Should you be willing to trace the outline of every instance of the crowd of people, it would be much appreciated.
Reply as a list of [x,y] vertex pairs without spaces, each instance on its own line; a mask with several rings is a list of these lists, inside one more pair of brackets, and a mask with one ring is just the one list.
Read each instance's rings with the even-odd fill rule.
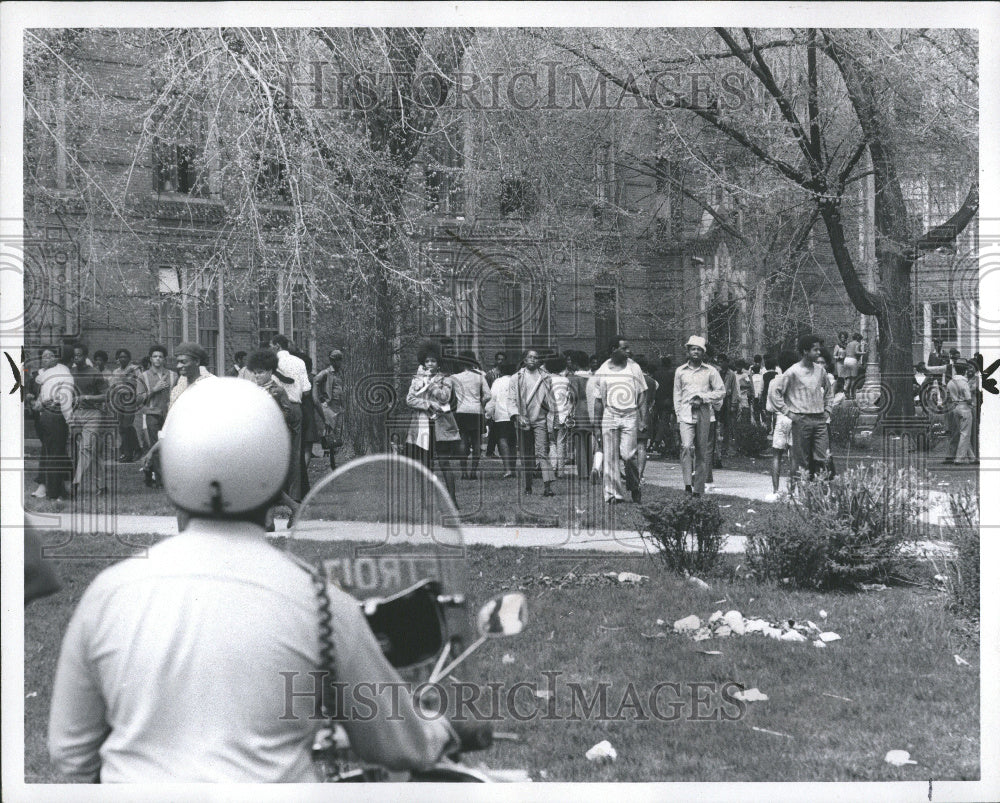
[[[108,354],[100,349],[92,354],[84,343],[43,349],[39,355],[40,367],[29,375],[26,398],[41,445],[37,486],[32,496],[57,500],[106,495],[111,462],[140,464],[146,486],[162,487],[162,477],[157,446],[170,408],[189,387],[213,377],[207,366],[210,357],[198,343],[181,342],[170,356],[166,347],[156,343],[138,363],[126,348],[115,352],[115,368],[108,368]],[[342,442],[345,398],[342,368],[343,353],[336,348],[329,353],[330,365],[314,377],[310,357],[296,351],[284,335],[276,335],[264,349],[249,355],[239,351],[228,374],[252,381],[268,390],[282,411],[292,439],[293,457],[282,501],[294,512],[309,488],[307,460],[328,450],[331,470],[336,467],[336,449]],[[171,355],[177,370],[166,367]]]
[[[765,428],[772,445],[772,498],[778,498],[784,458],[789,457],[790,486],[800,470],[811,476],[835,471],[830,446],[830,419],[833,407],[855,397],[864,377],[865,345],[861,334],[842,331],[831,354],[816,335],[800,338],[796,350],[731,360],[697,335],[686,341],[687,360],[675,368],[669,356],[654,362],[632,352],[628,339],[616,336],[603,356],[570,350],[544,357],[530,348],[515,362],[499,351],[486,371],[473,352],[442,353],[440,344],[429,340],[418,347],[417,367],[405,398],[405,437],[395,438],[397,448],[440,474],[456,505],[458,481],[478,479],[482,459],[500,457],[503,480],[518,479],[524,494],[533,494],[540,479],[542,496],[555,496],[558,480],[569,479],[576,494],[582,482],[602,483],[606,503],[641,502],[643,476],[650,453],[679,456],[686,491],[700,495],[713,485],[713,469],[723,468],[739,425]],[[157,344],[137,363],[127,349],[116,350],[113,368],[106,353],[78,343],[63,349],[42,349],[39,369],[30,376],[28,398],[42,447],[36,497],[56,499],[108,492],[104,465],[112,453],[120,463],[140,462],[146,485],[157,488],[162,482],[156,446],[170,408],[187,387],[210,377],[207,352],[196,343],[180,343],[172,354]],[[279,333],[260,352],[237,352],[228,374],[252,381],[267,390],[281,409],[292,441],[293,458],[282,502],[294,513],[309,489],[308,460],[328,454],[331,471],[336,468],[336,451],[343,444],[347,398],[341,349],[330,350],[328,366],[315,375],[310,359]],[[954,350],[946,356],[938,340],[933,351],[915,369],[914,382],[937,384],[951,439],[947,463],[976,463],[978,372]],[[166,367],[171,355],[177,370]]]
[[628,339],[618,336],[609,345],[605,359],[573,349],[543,360],[538,350],[528,348],[516,365],[502,352],[495,353],[492,367],[484,372],[472,351],[443,356],[437,343],[428,341],[418,348],[418,366],[405,399],[411,415],[403,449],[410,457],[439,470],[454,501],[458,480],[477,478],[482,436],[486,435],[485,457],[500,455],[504,479],[519,479],[524,495],[534,494],[535,480],[542,480],[542,496],[554,496],[557,480],[603,483],[604,498],[610,505],[626,501],[641,502],[641,486],[648,456],[654,449],[665,455],[678,447],[687,491],[700,495],[712,481],[712,468],[722,468],[738,420],[774,429],[779,418],[777,438],[781,454],[794,442],[783,421],[803,416],[799,441],[814,445],[814,455],[795,454],[795,465],[816,475],[818,460],[829,464],[828,441],[818,444],[811,422],[814,415],[830,416],[823,403],[844,397],[844,379],[827,373],[834,364],[818,348],[816,376],[823,379],[818,411],[807,404],[795,381],[789,387],[790,401],[768,404],[769,392],[785,393],[786,382],[774,383],[796,360],[779,369],[776,358],[755,356],[752,362],[739,359],[732,367],[726,354],[717,353],[708,361],[706,340],[695,335],[687,342],[688,360],[676,369],[668,356],[655,365],[642,356],[633,357]]

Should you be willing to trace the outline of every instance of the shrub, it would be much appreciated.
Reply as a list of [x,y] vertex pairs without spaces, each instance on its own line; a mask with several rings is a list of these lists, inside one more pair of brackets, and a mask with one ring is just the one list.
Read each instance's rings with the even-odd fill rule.
[[758,457],[769,445],[769,440],[766,428],[754,424],[744,419],[740,419],[734,424],[733,437],[736,447],[740,453],[749,457]]
[[642,513],[648,524],[649,533],[642,533],[643,538],[649,540],[669,569],[682,573],[711,571],[727,538],[719,533],[723,519],[718,503],[708,498],[686,495],[680,499],[669,502],[655,502],[642,506]]
[[748,567],[761,578],[788,579],[796,586],[819,589],[850,588],[864,583],[889,581],[896,575],[902,560],[901,549],[904,543],[917,537],[920,515],[925,509],[929,478],[911,469],[896,469],[881,464],[850,470],[829,481],[799,480],[791,502],[749,522],[746,526]]
[[954,553],[945,562],[946,585],[953,605],[959,612],[973,618],[979,618],[980,582],[980,558],[979,499],[973,491],[967,490],[960,493],[948,495],[954,526]]
[[860,409],[856,401],[847,400],[831,408],[830,434],[833,445],[847,447],[852,446],[852,436],[856,427],[860,413]]

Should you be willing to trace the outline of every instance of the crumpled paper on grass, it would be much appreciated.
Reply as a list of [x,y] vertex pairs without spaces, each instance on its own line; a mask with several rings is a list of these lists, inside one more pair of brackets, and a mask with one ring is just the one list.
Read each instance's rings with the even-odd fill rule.
[[609,741],[605,740],[594,745],[586,752],[585,756],[589,761],[596,762],[614,762],[617,758],[617,752]]
[[910,764],[917,765],[916,761],[910,759],[910,753],[904,750],[889,750],[884,758],[885,762],[894,766],[902,766]]

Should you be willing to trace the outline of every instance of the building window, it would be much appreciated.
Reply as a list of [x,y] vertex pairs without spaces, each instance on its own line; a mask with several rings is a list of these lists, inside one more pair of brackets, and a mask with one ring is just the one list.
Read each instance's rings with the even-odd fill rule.
[[529,217],[534,213],[536,202],[534,187],[527,179],[519,178],[508,178],[501,181],[499,204],[501,215],[505,217]]
[[464,214],[465,201],[464,160],[461,138],[458,132],[453,131],[435,139],[430,145],[428,162],[424,168],[425,202],[427,211],[442,215],[459,216]]
[[198,149],[194,144],[168,143],[156,138],[153,146],[156,190],[161,193],[178,193],[191,195],[197,197],[204,195],[205,183],[198,167]]
[[616,287],[595,287],[595,319],[596,353],[603,354],[611,340],[619,332],[618,311],[618,293]]
[[202,277],[197,278],[195,289],[197,302],[196,306],[197,328],[197,341],[206,351],[208,355],[208,367],[214,367],[218,370],[218,345],[220,332],[218,288],[216,277]]
[[943,224],[958,209],[956,189],[949,179],[933,178],[929,181],[928,190],[929,224],[931,227]]
[[290,323],[286,328],[292,341],[298,349],[304,353],[308,353],[311,339],[311,312],[308,297],[306,283],[301,280],[292,284],[290,302]]
[[259,198],[267,203],[286,205],[291,204],[291,193],[286,168],[284,162],[277,158],[267,157],[262,157],[260,163],[256,181],[256,190]]
[[932,340],[938,339],[952,342],[957,341],[957,314],[955,302],[947,301],[933,302],[930,305],[931,327],[931,336]]
[[183,302],[181,294],[180,270],[174,267],[161,267],[158,271],[158,287],[159,301],[157,309],[158,325],[158,338],[161,344],[167,348],[170,355],[174,354],[176,347],[184,340],[183,321]]
[[271,273],[263,276],[258,288],[257,315],[258,340],[260,345],[266,346],[274,336],[280,333],[278,324],[279,318],[279,307],[278,278],[277,274]]
[[455,324],[455,333],[458,350],[477,350],[478,319],[477,286],[475,280],[456,280],[454,284]]

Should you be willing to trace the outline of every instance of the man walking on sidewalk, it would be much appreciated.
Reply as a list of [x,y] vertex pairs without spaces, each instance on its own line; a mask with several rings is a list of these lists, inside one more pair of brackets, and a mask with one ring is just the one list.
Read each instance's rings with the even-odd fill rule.
[[709,437],[712,414],[710,408],[726,399],[726,388],[717,369],[703,362],[707,343],[703,337],[691,336],[687,342],[688,361],[679,366],[675,374],[673,395],[675,412],[679,425],[681,444],[681,468],[686,492],[701,496],[704,491],[707,468],[706,461],[709,457]]
[[792,452],[796,473],[806,470],[810,479],[815,478],[817,466],[826,466],[830,449],[828,432],[833,396],[831,385],[827,380],[825,367],[816,363],[822,356],[822,340],[814,335],[804,335],[798,339],[798,348],[801,359],[773,381],[770,389],[772,402],[777,412],[787,415],[792,421]]
[[556,407],[551,395],[550,374],[540,367],[539,351],[529,348],[524,357],[524,365],[511,379],[509,394],[512,420],[516,431],[526,494],[532,494],[534,467],[536,460],[540,467],[544,486],[543,496],[555,496],[551,486],[554,472],[549,459],[548,413]]
[[612,351],[610,359],[595,375],[598,382],[598,391],[595,403],[595,426],[600,433],[605,457],[604,470],[604,490],[606,502],[612,505],[625,500],[621,474],[624,466],[625,486],[630,493],[633,502],[641,502],[637,453],[637,438],[639,426],[639,416],[644,412],[645,384],[644,378],[637,379],[629,367],[626,352],[620,348]]

